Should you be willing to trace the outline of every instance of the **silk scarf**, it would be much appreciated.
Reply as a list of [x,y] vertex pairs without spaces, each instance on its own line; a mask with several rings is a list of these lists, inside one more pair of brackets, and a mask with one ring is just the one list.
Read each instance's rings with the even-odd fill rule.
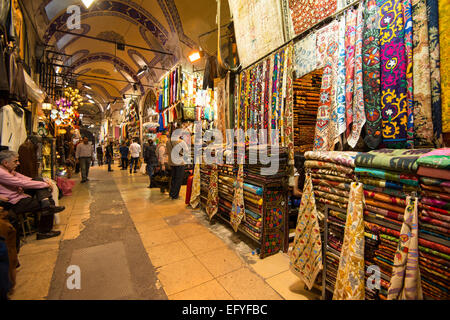
[[345,44],[346,36],[346,20],[344,14],[339,21],[339,39],[338,64],[337,68],[336,91],[336,114],[332,116],[336,118],[336,135],[334,144],[338,143],[342,134],[346,132],[346,66],[345,62],[346,58],[346,48]]
[[440,52],[441,84],[442,106],[442,124],[444,133],[450,133],[450,51],[450,37],[448,33],[450,26],[450,1],[440,0],[442,1],[438,1],[439,5],[439,22],[440,48]]
[[244,171],[243,164],[239,164],[239,169],[235,183],[234,188],[235,188],[233,201],[232,205],[232,209],[230,213],[230,222],[235,232],[237,232],[240,224],[242,220],[245,216],[244,197],[243,187],[244,183]]
[[333,300],[365,300],[365,279],[364,256],[364,215],[363,217],[364,202],[363,185],[360,183],[351,183],[350,195],[347,210],[347,214],[344,237],[339,262],[339,264],[333,296]]
[[355,49],[355,69],[354,90],[352,112],[352,120],[351,135],[347,130],[348,138],[348,143],[351,148],[354,148],[358,142],[363,127],[366,121],[364,106],[363,83],[362,55],[363,39],[363,7],[361,4],[357,10],[356,36]]
[[414,300],[423,299],[420,277],[419,262],[418,233],[418,198],[412,199],[408,196],[407,201],[408,205],[405,210],[403,223],[400,234],[400,239],[397,250],[395,254],[393,272],[388,292],[388,299],[391,300]]
[[304,282],[309,290],[311,290],[318,274],[322,269],[322,244],[318,216],[312,182],[310,174],[306,174],[305,184],[297,221],[297,225],[293,244],[293,248],[290,254],[290,270]]
[[371,149],[376,149],[382,141],[382,131],[380,91],[381,86],[380,79],[380,32],[378,26],[378,8],[375,0],[366,0],[365,4],[363,40],[364,41],[363,52],[363,83],[366,119],[365,134],[365,144]]
[[218,195],[218,168],[216,163],[212,167],[210,176],[209,185],[208,201],[207,202],[206,213],[211,221],[214,216],[218,210],[218,204],[219,200]]
[[197,208],[200,203],[200,190],[201,186],[200,181],[200,164],[198,163],[196,164],[195,164],[193,181],[192,188],[192,192],[190,202],[191,207],[195,209],[196,208]]
[[381,94],[383,137],[383,141],[386,147],[391,147],[400,148],[406,146],[407,136],[407,122],[408,124],[406,73],[407,68],[406,51],[404,39],[404,27],[402,7],[403,0],[377,0],[380,16],[381,74]]
[[346,137],[350,136],[351,130],[351,125],[353,121],[353,97],[354,83],[355,61],[356,30],[357,18],[357,10],[351,9],[346,12],[346,33],[345,38],[346,56],[345,60],[346,74],[346,93],[345,91],[346,99]]
[[414,29],[413,34],[414,40],[413,53],[414,109],[414,120],[415,146],[433,146],[434,133],[432,117],[431,94],[431,87],[428,30],[426,0],[413,0],[413,23]]

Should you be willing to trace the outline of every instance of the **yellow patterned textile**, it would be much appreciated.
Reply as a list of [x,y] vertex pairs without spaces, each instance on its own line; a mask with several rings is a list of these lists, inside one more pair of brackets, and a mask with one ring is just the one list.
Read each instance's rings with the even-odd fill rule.
[[198,162],[195,166],[194,171],[194,175],[192,187],[192,192],[191,197],[190,204],[193,209],[197,208],[200,203],[200,191],[201,187],[200,182],[200,165]]
[[296,275],[305,283],[309,290],[311,290],[318,274],[322,269],[322,244],[319,224],[311,176],[312,175],[306,174],[305,184],[298,217],[293,248],[290,255],[290,270]]
[[348,203],[345,231],[337,275],[336,283],[333,296],[333,300],[365,300],[365,277],[364,254],[364,219],[363,215],[364,207],[364,195],[363,184],[354,182],[351,185],[350,195]]
[[441,84],[442,106],[442,124],[444,133],[450,133],[450,37],[449,33],[450,23],[450,0],[439,0],[439,10],[440,52]]

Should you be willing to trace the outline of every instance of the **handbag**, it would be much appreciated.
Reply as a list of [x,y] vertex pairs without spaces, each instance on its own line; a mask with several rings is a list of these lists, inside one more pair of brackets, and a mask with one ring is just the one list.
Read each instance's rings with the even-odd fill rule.
[[183,116],[184,120],[189,121],[187,120],[194,121],[195,119],[195,107],[185,107],[187,106],[183,107]]

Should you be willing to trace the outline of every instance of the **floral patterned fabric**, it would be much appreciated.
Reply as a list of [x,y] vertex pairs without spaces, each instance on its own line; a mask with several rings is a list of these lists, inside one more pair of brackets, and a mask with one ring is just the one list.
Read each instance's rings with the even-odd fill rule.
[[364,203],[363,185],[360,183],[352,183],[350,193],[348,204],[344,238],[342,246],[335,286],[333,296],[333,300],[364,300],[365,296],[365,279],[364,256],[364,221],[363,217]]
[[239,164],[239,169],[235,183],[235,189],[231,212],[230,213],[230,221],[233,228],[235,232],[238,232],[238,228],[242,220],[245,216],[244,197],[244,190],[243,192],[244,184],[244,171],[243,164]]
[[419,261],[418,232],[418,198],[412,199],[408,196],[407,201],[408,205],[405,210],[404,215],[404,219],[400,234],[400,239],[397,250],[394,257],[394,266],[389,288],[388,295],[388,300],[414,300],[423,299],[420,276]]
[[444,133],[450,133],[450,38],[448,31],[450,28],[450,1],[440,0],[442,1],[438,1],[439,5],[439,23],[440,57],[441,79],[442,110],[442,125]]
[[294,69],[296,73],[295,76],[299,78],[315,70],[317,65],[316,56],[316,33],[311,33],[306,37],[295,44],[295,48]]
[[214,217],[218,210],[218,204],[219,200],[218,195],[218,168],[217,164],[214,164],[211,169],[211,171],[209,183],[209,190],[207,203],[206,212],[210,220]]
[[357,152],[352,152],[330,151],[325,151],[327,152],[319,151],[309,151],[305,153],[305,158],[308,160],[317,160],[335,163],[338,164],[349,167],[355,167],[355,159],[358,154]]
[[338,143],[342,134],[346,132],[346,63],[345,65],[346,57],[346,48],[345,44],[346,36],[346,20],[344,14],[339,21],[339,40],[338,63],[337,69],[336,92],[336,115],[332,115],[336,120],[336,135],[334,144]]
[[404,38],[406,58],[406,78],[407,100],[407,136],[406,147],[411,149],[414,148],[414,119],[413,86],[413,30],[412,9],[412,5],[411,0],[404,0],[403,4],[404,34]]
[[201,184],[200,181],[200,165],[198,162],[196,165],[195,163],[193,182],[192,187],[192,191],[191,195],[190,204],[193,209],[197,208],[200,203]]
[[307,174],[306,176],[302,199],[299,211],[293,247],[290,256],[290,270],[300,278],[306,285],[309,290],[311,290],[318,274],[322,269],[322,243],[314,193],[312,184],[311,175]]
[[414,23],[413,60],[414,90],[414,120],[415,146],[432,146],[433,142],[434,134],[432,117],[430,67],[428,34],[428,30],[426,0],[413,0],[413,19]]
[[407,125],[408,121],[407,106],[406,70],[407,66],[404,37],[404,27],[402,7],[403,0],[377,0],[380,16],[380,35],[381,57],[381,95],[382,113],[383,141],[386,147],[405,147],[407,138]]
[[363,77],[364,97],[366,117],[365,136],[365,142],[369,148],[376,149],[382,141],[381,103],[380,100],[380,73],[381,69],[380,64],[380,32],[378,26],[378,8],[375,0],[366,0],[364,6],[364,24],[363,39],[364,43],[363,50]]
[[346,33],[345,37],[346,57],[345,61],[346,71],[346,136],[348,137],[351,132],[351,125],[353,121],[353,104],[355,64],[355,56],[356,34],[357,14],[357,10],[351,9],[346,12]]
[[307,30],[322,20],[336,12],[337,8],[337,0],[318,0],[314,1],[306,0],[289,0],[289,6],[291,10],[291,15],[295,34],[299,34]]

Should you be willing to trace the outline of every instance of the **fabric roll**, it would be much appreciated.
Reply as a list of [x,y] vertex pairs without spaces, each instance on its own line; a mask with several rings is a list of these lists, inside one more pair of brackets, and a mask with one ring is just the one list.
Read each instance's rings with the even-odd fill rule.
[[305,283],[309,290],[311,290],[318,274],[322,269],[322,245],[316,205],[311,177],[308,173],[306,176],[302,199],[300,207],[294,241],[293,248],[290,255],[290,270],[300,278]]
[[333,300],[364,300],[365,296],[365,282],[364,253],[364,223],[363,214],[364,202],[363,185],[360,183],[352,183],[347,211],[347,217],[346,221],[344,239],[341,252],[335,287],[333,295]]

